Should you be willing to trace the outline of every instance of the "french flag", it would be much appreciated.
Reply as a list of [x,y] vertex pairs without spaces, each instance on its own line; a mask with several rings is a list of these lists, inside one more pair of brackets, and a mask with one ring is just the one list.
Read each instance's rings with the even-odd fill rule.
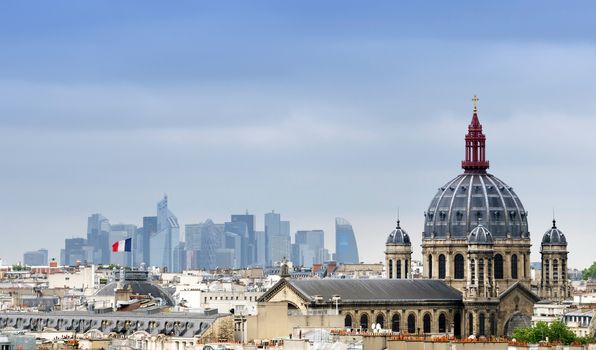
[[132,238],[128,238],[128,239],[117,241],[116,242],[112,244],[112,251],[115,252],[131,252],[132,242]]

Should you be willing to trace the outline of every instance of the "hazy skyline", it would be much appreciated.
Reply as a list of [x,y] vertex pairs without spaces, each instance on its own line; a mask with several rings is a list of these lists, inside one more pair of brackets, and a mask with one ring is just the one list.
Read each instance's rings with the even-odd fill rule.
[[459,164],[464,155],[464,136],[472,113],[472,95],[479,95],[479,116],[487,136],[487,153],[492,173],[514,188],[526,208],[533,245],[532,261],[538,261],[541,236],[550,226],[554,207],[559,226],[569,239],[569,266],[583,268],[596,259],[591,247],[596,241],[590,220],[596,206],[592,200],[596,190],[588,181],[596,169],[596,98],[596,4],[589,2],[561,3],[546,1],[483,3],[473,2],[367,3],[351,1],[249,2],[79,2],[12,3],[0,3],[0,157],[3,200],[0,206],[3,235],[0,256],[10,262],[20,261],[24,251],[47,247],[51,257],[57,257],[66,237],[85,237],[87,216],[98,211],[115,223],[141,224],[142,216],[155,215],[155,203],[167,192],[171,209],[183,225],[211,218],[218,223],[229,219],[229,214],[249,212],[256,215],[258,228],[263,228],[263,214],[273,209],[291,222],[292,235],[298,229],[325,229],[327,247],[334,248],[334,217],[346,217],[354,227],[362,261],[381,262],[386,238],[395,225],[396,211],[400,207],[402,225],[412,237],[415,259],[419,259],[423,215],[437,189],[462,171]]

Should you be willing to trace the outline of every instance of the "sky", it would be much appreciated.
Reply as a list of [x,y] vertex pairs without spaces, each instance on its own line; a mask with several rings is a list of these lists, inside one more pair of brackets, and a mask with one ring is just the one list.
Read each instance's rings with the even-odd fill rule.
[[334,217],[341,216],[352,222],[363,262],[382,262],[385,238],[394,229],[398,207],[402,226],[413,238],[414,258],[419,259],[423,214],[439,187],[461,172],[465,135],[471,116],[473,95],[479,95],[479,114],[486,136],[490,172],[514,188],[527,210],[532,242],[532,261],[538,261],[541,235],[550,227],[554,208],[558,224],[569,240],[569,266],[583,268],[596,260],[594,222],[596,186],[590,185],[596,169],[596,2],[517,1],[489,2],[469,1],[341,1],[16,1],[0,3],[0,190],[1,256],[6,264],[21,261],[23,251],[45,248],[57,259],[65,238],[85,236],[88,215],[99,211],[114,223],[142,224],[142,216],[155,215],[156,204],[167,192],[171,209],[183,224],[206,221],[225,222],[231,214],[249,212],[257,215],[257,229],[262,229],[264,213],[274,210],[291,222],[291,230],[325,229],[327,246],[334,250]]

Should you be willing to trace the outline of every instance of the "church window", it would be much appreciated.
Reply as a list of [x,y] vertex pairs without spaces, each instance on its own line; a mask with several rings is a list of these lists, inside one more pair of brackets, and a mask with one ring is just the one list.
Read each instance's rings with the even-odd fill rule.
[[496,254],[494,257],[494,275],[495,279],[503,279],[503,258],[501,254]]
[[414,314],[410,314],[408,317],[407,322],[408,329],[408,333],[413,334],[417,333],[416,332],[416,319]]
[[391,330],[394,332],[399,332],[400,330],[400,315],[398,314],[394,314],[392,318],[392,322]]
[[368,315],[365,313],[361,315],[360,322],[360,328],[363,330],[368,330],[369,326],[368,324],[369,320],[368,319]]
[[397,266],[395,274],[397,279],[401,279],[401,260],[397,260]]
[[518,277],[518,259],[516,254],[513,254],[511,257],[511,278],[513,279],[517,279]]
[[428,278],[432,278],[432,272],[433,268],[432,266],[433,262],[432,255],[428,255]]
[[480,313],[479,318],[479,335],[481,336],[485,336],[485,315],[484,313]]
[[389,259],[388,262],[388,278],[391,279],[393,278],[393,260]]
[[352,316],[348,314],[348,315],[345,316],[344,323],[345,328],[352,328]]
[[386,328],[385,327],[384,322],[384,315],[382,314],[378,314],[375,322],[376,324],[380,324],[382,329]]
[[446,270],[445,256],[446,255],[442,254],[440,255],[439,256],[439,277],[440,279],[444,279],[445,278]]
[[492,273],[493,271],[492,260],[493,259],[489,258],[487,260],[487,267],[486,271],[488,278],[489,283],[491,280],[492,282]]
[[476,274],[475,261],[476,260],[472,259],[470,261],[471,272],[471,276],[472,284],[476,284]]
[[431,317],[428,313],[424,315],[423,320],[423,332],[426,333],[430,333],[431,331]]
[[496,317],[494,313],[493,312],[490,316],[490,334],[491,336],[495,336],[496,334]]
[[550,282],[550,261],[547,259],[546,259],[543,267],[544,271],[544,280],[546,285],[548,285]]
[[565,259],[561,259],[561,277],[562,281],[566,281],[567,280],[566,273],[566,263]]
[[409,266],[408,259],[406,259],[404,263],[404,278],[406,279],[408,278]]
[[444,313],[441,313],[439,316],[438,325],[439,323],[439,333],[445,333],[446,331],[446,317]]
[[468,335],[473,335],[474,333],[474,328],[473,315],[474,314],[470,313],[468,315]]
[[478,284],[479,286],[483,286],[484,284],[484,259],[479,259],[478,262]]
[[558,283],[558,269],[559,271],[558,261],[557,259],[553,259],[553,283],[556,284]]
[[461,254],[457,254],[454,259],[455,275],[455,279],[464,279],[464,259],[462,255]]

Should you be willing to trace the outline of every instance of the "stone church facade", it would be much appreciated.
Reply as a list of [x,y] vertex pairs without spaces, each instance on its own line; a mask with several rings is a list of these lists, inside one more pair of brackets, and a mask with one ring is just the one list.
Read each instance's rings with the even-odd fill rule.
[[323,315],[333,309],[343,317],[343,328],[366,330],[379,327],[404,334],[445,334],[457,337],[509,336],[516,327],[530,325],[534,304],[542,298],[562,300],[570,296],[566,273],[567,259],[567,243],[563,234],[555,225],[544,234],[542,241],[542,277],[538,296],[530,290],[530,252],[531,244],[526,211],[512,187],[488,172],[489,165],[485,150],[486,138],[479,120],[475,97],[474,110],[465,140],[465,157],[461,164],[464,172],[440,187],[425,213],[422,247],[424,279],[412,279],[411,270],[412,250],[410,237],[398,220],[396,228],[388,236],[385,247],[386,280],[292,280],[287,276],[262,296],[261,302],[287,303],[289,313]]

